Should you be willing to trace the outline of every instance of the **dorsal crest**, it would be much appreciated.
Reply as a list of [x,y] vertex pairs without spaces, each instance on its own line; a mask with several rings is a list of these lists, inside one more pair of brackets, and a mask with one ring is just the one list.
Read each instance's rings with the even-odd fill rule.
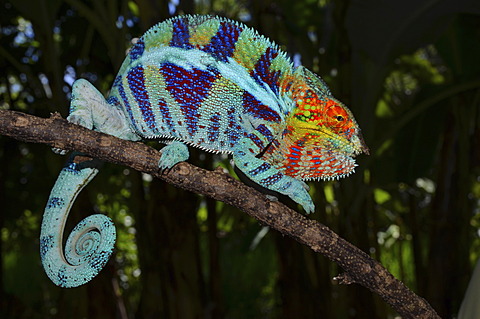
[[304,82],[307,87],[315,91],[317,95],[331,96],[331,93],[326,83],[317,75],[308,69],[300,65],[295,72],[296,79],[300,83]]

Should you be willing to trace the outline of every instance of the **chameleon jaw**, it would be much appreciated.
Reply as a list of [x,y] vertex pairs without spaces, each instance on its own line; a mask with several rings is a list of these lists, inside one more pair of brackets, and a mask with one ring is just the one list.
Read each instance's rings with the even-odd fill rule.
[[314,163],[310,168],[310,169],[303,173],[304,177],[301,179],[305,181],[316,180],[331,181],[346,177],[355,172],[355,167],[358,166],[354,158],[348,155],[343,154],[339,155],[334,155],[320,163]]

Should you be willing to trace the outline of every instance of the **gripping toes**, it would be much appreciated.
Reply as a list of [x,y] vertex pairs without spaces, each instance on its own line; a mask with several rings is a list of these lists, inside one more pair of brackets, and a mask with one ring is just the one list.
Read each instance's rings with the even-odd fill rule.
[[91,114],[90,114],[84,110],[79,110],[72,113],[67,117],[67,120],[71,123],[79,125],[89,129],[93,129],[93,123]]
[[308,192],[309,187],[305,182],[295,179],[289,176],[284,175],[280,183],[279,188],[280,188],[279,192],[289,196],[292,200],[301,205],[307,214],[314,213],[315,207],[311,198]]
[[239,147],[234,150],[233,159],[237,167],[248,177],[253,181],[265,188],[275,191],[288,196],[293,200],[302,206],[307,213],[310,213],[314,211],[314,205],[308,192],[309,187],[306,183],[289,176],[285,175],[271,164],[266,162],[260,158],[258,158],[251,152],[245,152],[243,149]]
[[175,141],[161,149],[161,157],[158,165],[161,170],[165,170],[171,168],[176,164],[180,162],[185,161],[189,158],[189,153],[188,149],[186,145],[177,141]]

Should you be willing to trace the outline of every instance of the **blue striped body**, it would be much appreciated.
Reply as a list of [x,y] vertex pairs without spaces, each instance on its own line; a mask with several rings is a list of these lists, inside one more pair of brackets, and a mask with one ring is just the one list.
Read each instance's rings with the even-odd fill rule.
[[[279,95],[281,80],[293,72],[291,63],[275,45],[252,30],[242,25],[229,20],[203,16],[187,16],[166,21],[149,30],[132,48],[115,81],[108,101],[122,110],[129,119],[135,132],[143,138],[173,138],[204,149],[216,152],[232,153],[236,143],[243,137],[250,137],[261,148],[267,146],[255,136],[260,133],[268,142],[281,131],[285,118],[294,106],[292,102]],[[245,50],[249,50],[245,43],[255,47],[252,53],[245,55]],[[263,44],[260,48],[258,42]]]

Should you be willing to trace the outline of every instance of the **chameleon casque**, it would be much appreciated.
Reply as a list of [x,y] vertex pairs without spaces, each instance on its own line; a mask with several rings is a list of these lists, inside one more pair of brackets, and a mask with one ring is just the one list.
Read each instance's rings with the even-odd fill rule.
[[[212,152],[231,154],[235,165],[254,182],[266,188],[288,196],[303,207],[308,214],[315,209],[304,180],[340,178],[349,175],[356,167],[354,156],[368,151],[352,113],[339,101],[334,98],[321,78],[302,66],[294,67],[292,61],[274,43],[243,24],[222,17],[187,15],[172,18],[153,27],[144,34],[130,50],[115,80],[107,99],[86,80],[80,79],[73,84],[69,121],[77,124],[127,140],[157,139],[170,142],[163,148],[159,168],[167,169],[189,157],[187,144]],[[60,174],[48,200],[41,228],[40,251],[46,273],[53,282],[62,287],[76,287],[89,281],[102,269],[112,253],[116,234],[112,221],[107,216],[100,214],[89,216],[76,226],[67,240],[64,254],[62,246],[63,231],[69,211],[78,193],[99,171],[91,162],[75,163],[73,154]]]

